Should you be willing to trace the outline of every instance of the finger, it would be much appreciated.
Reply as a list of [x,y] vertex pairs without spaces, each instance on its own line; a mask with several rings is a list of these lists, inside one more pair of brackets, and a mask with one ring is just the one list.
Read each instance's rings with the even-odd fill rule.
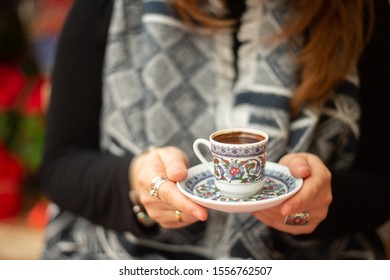
[[195,203],[183,195],[177,188],[176,183],[171,181],[167,181],[162,185],[158,191],[159,198],[164,201],[171,205],[173,209],[178,210],[193,216],[199,220],[203,221],[207,220],[208,214],[207,210],[203,207]]
[[289,154],[285,156],[281,159],[279,163],[288,167],[290,172],[294,177],[299,178],[305,178],[309,176],[311,171],[310,168],[308,161],[308,154],[303,153],[301,154]]
[[181,150],[174,147],[166,147],[163,149],[156,150],[163,165],[165,170],[166,176],[169,180],[171,180],[175,182],[184,180],[187,176],[187,171],[189,163],[188,157]]
[[324,193],[329,194],[329,198],[327,197],[321,197],[321,193],[329,187],[330,187],[330,172],[326,169],[322,163],[317,157],[308,156],[308,163],[311,169],[311,174],[309,177],[305,178],[304,183],[301,189],[298,193],[287,200],[282,204],[281,211],[281,215],[290,215],[303,209],[307,208],[310,204],[314,203],[315,198],[318,197],[325,203],[330,203],[331,199],[331,192]]
[[252,212],[252,215],[256,216],[258,213],[264,215],[271,217],[276,217],[281,215],[280,211],[281,206],[279,205],[273,207],[261,210],[254,212]]
[[270,216],[266,214],[262,213],[260,212],[256,213],[256,218],[262,222],[270,227],[275,229],[279,231],[285,232],[291,234],[307,234],[312,233],[317,226],[321,220],[316,217],[315,212],[316,211],[310,211],[310,218],[307,224],[303,225],[304,226],[292,225],[288,225],[284,223],[285,217],[280,215],[278,217]]
[[[181,150],[174,147],[164,147],[151,151],[146,155],[143,156],[141,164],[136,165],[135,163],[132,165],[138,168],[133,168],[132,177],[137,178],[136,182],[137,181],[148,188],[150,187],[150,183],[154,178],[159,177],[163,177],[175,182],[184,180],[187,176],[187,172],[188,158]],[[138,157],[138,161],[140,161],[142,157]]]
[[267,221],[277,222],[282,217],[280,213],[280,209],[279,211],[274,211],[260,210],[262,211],[253,212],[252,215],[258,219],[262,221],[265,219],[267,219]]
[[185,227],[200,220],[193,216],[179,210],[175,209],[170,205],[164,202],[158,200],[152,205],[155,207],[151,207],[150,211],[147,211],[149,217],[153,220],[159,223],[160,226],[166,228],[174,228]]
[[191,215],[189,215],[186,213],[177,210],[173,210],[169,209],[170,210],[160,211],[161,216],[160,223],[159,223],[161,227],[166,228],[178,228],[185,227],[189,225],[198,221],[200,221],[199,220]]

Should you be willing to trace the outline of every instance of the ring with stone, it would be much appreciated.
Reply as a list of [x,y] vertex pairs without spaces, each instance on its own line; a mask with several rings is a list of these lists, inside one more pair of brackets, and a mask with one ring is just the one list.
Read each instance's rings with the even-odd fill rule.
[[310,217],[310,215],[308,211],[303,211],[305,212],[301,212],[290,215],[285,217],[284,222],[284,224],[289,225],[298,226],[302,226],[306,225],[309,221]]

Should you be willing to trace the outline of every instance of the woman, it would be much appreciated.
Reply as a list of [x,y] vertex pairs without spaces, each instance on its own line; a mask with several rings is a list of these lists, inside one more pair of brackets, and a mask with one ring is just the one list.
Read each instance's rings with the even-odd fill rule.
[[[230,258],[279,259],[297,259],[384,258],[383,249],[375,232],[376,228],[387,220],[390,212],[387,200],[390,196],[384,171],[388,165],[383,158],[366,151],[383,140],[368,138],[373,108],[367,108],[360,100],[357,64],[365,43],[363,13],[368,4],[363,1],[175,1],[170,2],[133,0],[97,1],[76,1],[62,33],[53,78],[53,87],[48,120],[45,155],[41,172],[42,184],[53,205],[52,219],[47,228],[47,243],[43,258],[226,259]],[[304,180],[303,188],[294,196],[276,207],[253,213],[231,214],[205,209],[180,194],[174,183],[186,179],[188,167],[199,164],[192,151],[192,143],[195,138],[208,136],[212,131],[228,127],[249,127],[264,130],[270,135],[269,160],[288,166],[292,174]],[[367,195],[367,186],[376,184],[376,196]],[[158,177],[166,178],[158,183],[158,190],[151,195]],[[384,141],[384,154],[390,155]],[[360,105],[363,113],[360,123]]]

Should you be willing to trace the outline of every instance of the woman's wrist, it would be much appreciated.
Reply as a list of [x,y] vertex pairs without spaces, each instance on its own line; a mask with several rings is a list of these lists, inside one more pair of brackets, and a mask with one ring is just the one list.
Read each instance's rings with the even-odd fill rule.
[[134,156],[130,164],[129,171],[129,180],[130,184],[129,189],[129,197],[132,207],[133,213],[140,224],[144,227],[148,228],[157,225],[156,222],[151,219],[148,215],[144,207],[139,199],[138,193],[136,189],[136,177],[138,173],[137,171],[140,167],[138,166],[143,163],[137,161],[141,160],[141,156],[148,154],[159,147],[152,145],[140,153]]
[[133,212],[136,217],[138,222],[143,226],[148,228],[156,225],[156,222],[151,219],[148,215],[145,209],[139,200],[138,195],[136,191],[130,190],[129,193],[129,198],[131,202]]

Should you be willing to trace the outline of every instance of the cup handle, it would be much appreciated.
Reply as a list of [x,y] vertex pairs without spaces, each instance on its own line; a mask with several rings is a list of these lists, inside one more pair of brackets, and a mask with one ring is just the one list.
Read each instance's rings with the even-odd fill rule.
[[205,139],[199,138],[200,139],[196,139],[193,144],[193,148],[194,152],[199,159],[203,164],[205,164],[212,174],[214,173],[214,169],[212,165],[208,162],[202,154],[199,149],[199,145],[205,145],[210,151],[211,153],[211,145],[209,141]]

